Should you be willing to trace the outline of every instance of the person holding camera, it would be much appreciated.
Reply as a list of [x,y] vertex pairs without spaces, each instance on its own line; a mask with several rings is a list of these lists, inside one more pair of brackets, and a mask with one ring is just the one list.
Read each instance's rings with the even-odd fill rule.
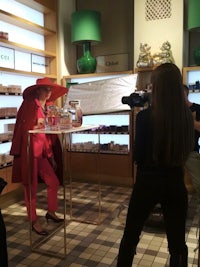
[[152,73],[151,79],[152,87],[152,96],[151,105],[137,114],[135,130],[136,129],[134,144],[133,157],[137,165],[136,181],[133,188],[129,204],[124,232],[120,244],[117,262],[117,267],[131,267],[139,240],[145,223],[156,204],[160,204],[163,213],[170,257],[170,267],[187,267],[188,251],[185,239],[185,231],[188,202],[187,190],[184,181],[184,166],[189,154],[193,150],[194,142],[194,125],[192,115],[185,101],[182,83],[182,77],[180,71],[176,65],[172,63],[165,63],[158,66]]

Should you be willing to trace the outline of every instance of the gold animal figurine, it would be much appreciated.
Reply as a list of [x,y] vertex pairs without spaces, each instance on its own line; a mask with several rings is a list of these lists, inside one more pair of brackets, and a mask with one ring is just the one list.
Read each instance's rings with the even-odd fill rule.
[[140,50],[139,57],[137,63],[136,62],[137,67],[141,68],[144,67],[148,67],[152,66],[152,59],[150,49],[152,48],[146,43],[144,44],[140,43]]
[[160,49],[161,49],[161,52],[157,53],[156,52],[153,56],[153,65],[157,65],[165,63],[174,63],[174,60],[171,49],[171,44],[167,41],[163,43]]

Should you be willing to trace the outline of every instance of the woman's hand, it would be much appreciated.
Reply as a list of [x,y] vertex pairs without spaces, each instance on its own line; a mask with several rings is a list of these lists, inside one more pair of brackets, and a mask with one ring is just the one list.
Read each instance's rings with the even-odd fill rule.
[[34,129],[43,129],[45,125],[44,124],[44,118],[39,118],[37,122],[37,125],[34,126]]

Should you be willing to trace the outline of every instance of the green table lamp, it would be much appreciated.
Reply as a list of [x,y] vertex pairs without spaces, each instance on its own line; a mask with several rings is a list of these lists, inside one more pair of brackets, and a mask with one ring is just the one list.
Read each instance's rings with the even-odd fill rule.
[[78,73],[82,74],[89,73],[94,73],[96,69],[96,60],[91,54],[91,44],[95,44],[100,41],[101,41],[101,15],[98,11],[90,10],[80,10],[73,13],[72,12],[71,23],[72,29],[71,36],[72,42],[76,44],[82,44],[83,46],[83,56],[77,60],[77,65]]
[[[200,32],[200,14],[199,16],[200,8],[200,0],[188,0],[188,30],[191,31],[196,32]],[[194,61],[196,65],[200,66],[200,46],[197,46],[193,52],[193,55]]]

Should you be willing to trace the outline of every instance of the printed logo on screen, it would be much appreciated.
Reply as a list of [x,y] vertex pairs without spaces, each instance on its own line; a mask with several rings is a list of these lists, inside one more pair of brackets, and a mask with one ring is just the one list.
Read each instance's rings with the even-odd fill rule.
[[171,0],[146,0],[145,7],[145,18],[147,21],[152,20],[164,19],[172,17],[171,16]]

